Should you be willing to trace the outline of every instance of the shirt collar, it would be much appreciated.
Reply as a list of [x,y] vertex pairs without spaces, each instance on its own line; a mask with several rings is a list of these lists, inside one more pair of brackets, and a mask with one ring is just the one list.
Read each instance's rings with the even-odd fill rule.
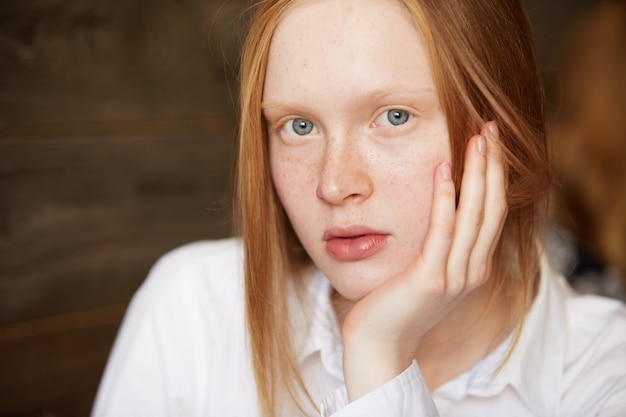
[[563,371],[566,345],[566,340],[564,328],[566,318],[565,307],[568,290],[562,276],[553,273],[544,255],[541,265],[541,274],[538,293],[526,317],[520,337],[509,358],[499,371],[497,371],[509,350],[512,340],[512,335],[469,372],[442,386],[434,393],[458,401],[466,396],[489,397],[498,395],[508,386],[512,387],[533,411],[534,415],[549,416],[558,415],[559,397],[554,395],[554,388],[560,386]]

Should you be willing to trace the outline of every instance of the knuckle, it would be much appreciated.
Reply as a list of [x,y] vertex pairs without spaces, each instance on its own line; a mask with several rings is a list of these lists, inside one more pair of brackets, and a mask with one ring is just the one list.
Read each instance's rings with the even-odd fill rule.
[[446,293],[454,297],[458,296],[465,290],[467,283],[466,281],[467,277],[466,270],[455,270],[449,269],[447,274],[446,287]]
[[454,222],[448,221],[444,221],[439,224],[439,231],[443,237],[447,240],[449,240],[453,238],[455,233],[455,226]]
[[474,214],[474,221],[477,227],[479,228],[483,225],[485,217],[485,213],[482,209],[480,210]]
[[482,262],[477,265],[472,267],[473,272],[470,279],[468,280],[471,288],[477,288],[481,286],[487,282],[490,276],[491,271],[491,267],[490,262]]
[[454,279],[452,279],[448,282],[447,289],[447,293],[452,296],[455,297],[463,293],[466,287],[466,280],[464,279],[459,279],[458,277]]

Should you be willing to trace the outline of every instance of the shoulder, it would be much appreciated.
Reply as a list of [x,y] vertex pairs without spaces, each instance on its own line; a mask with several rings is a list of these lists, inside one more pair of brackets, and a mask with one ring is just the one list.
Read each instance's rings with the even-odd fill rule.
[[[621,349],[623,355],[626,348],[626,307],[621,300],[598,295],[584,294],[579,294],[573,291],[563,275],[549,269],[542,277],[541,292],[548,293],[542,297],[543,303],[551,305],[552,309],[544,309],[544,312],[550,311],[552,317],[543,323],[552,334],[566,334],[567,361],[574,361],[586,353],[601,357],[616,348]],[[626,361],[623,362],[626,370]]]
[[[608,331],[612,328],[626,326],[626,307],[622,301],[602,296],[592,295],[572,295],[567,302],[567,310],[571,329],[573,333],[588,336]],[[626,334],[621,334],[623,340],[626,342]]]
[[575,295],[568,298],[566,305],[568,334],[568,358],[572,361],[578,358],[585,356],[596,361],[610,360],[612,356],[616,359],[620,359],[617,367],[626,377],[626,308],[621,301],[596,295]]
[[[237,239],[206,241],[187,244],[168,253],[159,259],[140,288],[133,297],[125,316],[120,338],[139,347],[145,352],[157,346],[163,361],[172,363],[177,370],[167,372],[178,374],[186,369],[190,372],[208,360],[205,356],[210,353],[211,359],[226,357],[233,345],[243,345],[245,334],[245,304],[240,245]],[[184,358],[194,357],[195,366]],[[204,351],[203,355],[196,354]]]
[[214,327],[221,327],[224,323],[222,319],[225,315],[233,320],[243,320],[244,301],[243,258],[240,241],[236,239],[224,239],[226,240],[206,241],[190,243],[173,250],[161,257],[152,268],[131,302],[127,315],[149,317],[160,323],[160,328],[183,329],[203,322]]
[[204,275],[213,272],[224,272],[231,271],[236,274],[241,268],[243,258],[241,244],[239,239],[232,238],[230,239],[207,241],[200,241],[187,244],[173,250],[164,255],[156,262],[151,271],[150,275],[177,274],[189,275],[198,274]]
[[620,412],[626,411],[626,308],[622,302],[614,299],[590,295],[576,295],[568,298],[566,305],[567,317],[567,352],[565,365],[565,386],[570,388],[566,391],[566,398],[575,404],[575,409],[584,410],[594,414],[619,407]]
[[555,272],[544,262],[539,292],[528,316],[530,323],[530,338],[526,338],[527,353],[524,359],[533,359],[538,366],[534,369],[528,366],[528,361],[520,362],[525,374],[534,376],[533,383],[525,385],[526,389],[543,402],[551,405],[552,412],[541,415],[565,415],[576,417],[607,415],[626,415],[626,309],[620,300],[593,295],[580,295],[572,291],[562,274]]
[[193,290],[199,289],[208,290],[212,288],[224,290],[242,285],[243,257],[240,240],[234,239],[229,239],[210,241],[202,241],[190,243],[175,249],[162,256],[153,266],[140,291],[172,291],[188,289]]
[[[140,415],[163,416],[167,410],[178,415],[224,415],[225,410],[238,410],[250,407],[254,398],[254,382],[248,360],[246,337],[244,291],[242,275],[242,255],[238,239],[189,243],[164,255],[156,263],[130,303],[114,345],[99,392],[95,415]],[[247,412],[234,411],[239,416]]]

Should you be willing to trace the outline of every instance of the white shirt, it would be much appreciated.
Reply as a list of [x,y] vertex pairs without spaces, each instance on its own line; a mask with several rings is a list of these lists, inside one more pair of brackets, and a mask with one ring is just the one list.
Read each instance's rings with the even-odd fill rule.
[[[295,341],[305,381],[320,410],[311,410],[309,415],[344,417],[507,416],[626,417],[626,310],[621,302],[594,296],[575,296],[561,276],[556,274],[543,262],[540,289],[526,320],[520,340],[503,369],[494,376],[493,372],[502,361],[510,342],[506,341],[470,371],[448,382],[431,394],[425,385],[416,362],[396,378],[348,405],[343,381],[341,336],[330,301],[330,283],[319,271],[313,273],[308,283],[311,305],[292,318],[296,329]],[[113,348],[92,412],[92,417],[158,416],[231,416],[258,417],[255,383],[248,352],[244,309],[243,258],[239,240],[192,243],[167,254],[155,266],[132,300]]]

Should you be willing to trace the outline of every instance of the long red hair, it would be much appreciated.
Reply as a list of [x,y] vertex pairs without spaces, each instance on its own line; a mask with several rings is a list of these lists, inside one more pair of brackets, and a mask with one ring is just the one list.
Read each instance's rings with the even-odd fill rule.
[[[496,260],[494,297],[515,295],[517,311],[511,315],[518,318],[518,335],[532,295],[539,269],[538,230],[546,214],[546,203],[551,181],[545,138],[543,93],[538,73],[531,31],[523,8],[519,0],[402,0],[422,35],[427,48],[447,121],[452,152],[453,176],[458,189],[463,172],[463,158],[468,139],[479,131],[485,120],[495,120],[498,124],[508,169],[507,195],[509,211]],[[288,319],[288,280],[297,280],[300,268],[307,258],[292,229],[281,206],[271,181],[266,127],[261,110],[262,94],[269,49],[273,33],[285,11],[298,4],[298,0],[268,0],[259,2],[254,13],[242,54],[240,96],[240,124],[236,189],[238,228],[244,244],[247,317],[251,352],[261,412],[266,417],[278,415],[285,392],[295,401],[306,392],[294,353]]]

